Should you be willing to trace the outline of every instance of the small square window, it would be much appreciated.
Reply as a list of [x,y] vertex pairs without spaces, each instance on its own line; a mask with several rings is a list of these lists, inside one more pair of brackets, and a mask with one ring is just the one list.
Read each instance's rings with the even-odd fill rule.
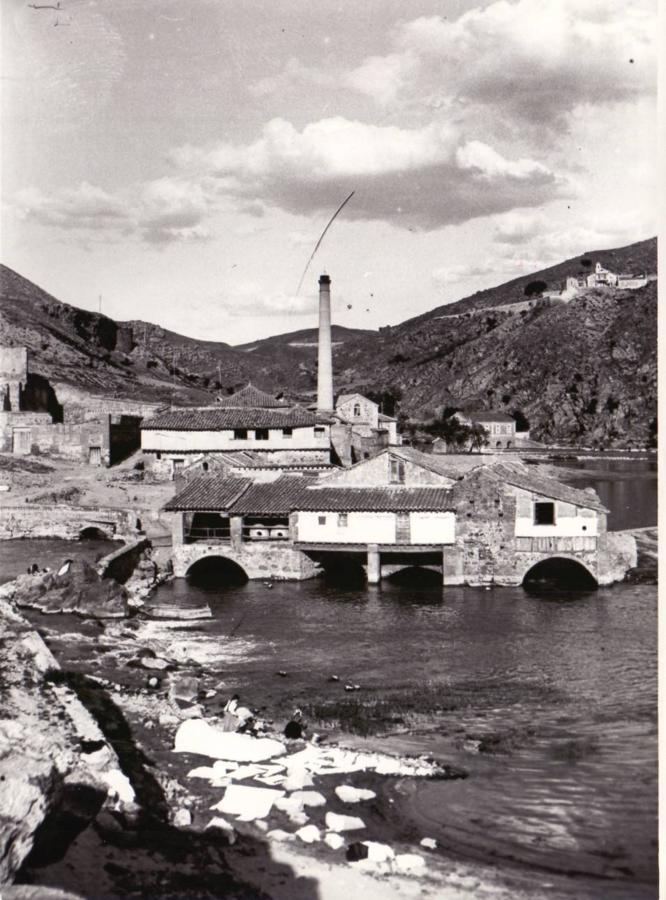
[[321,525],[325,525],[326,523],[326,516],[318,516],[318,524]]
[[315,436],[321,436],[325,435],[326,429],[322,426],[315,426],[314,431]]
[[555,504],[552,502],[536,502],[534,505],[534,525],[555,525]]
[[255,429],[255,440],[269,440],[269,429]]
[[282,433],[284,437],[291,437],[293,434],[293,428],[291,427],[283,427],[282,429]]
[[348,513],[339,513],[338,516],[338,527],[348,527]]
[[243,440],[247,439],[248,434],[247,429],[237,428],[239,429],[234,429],[233,437],[237,440]]

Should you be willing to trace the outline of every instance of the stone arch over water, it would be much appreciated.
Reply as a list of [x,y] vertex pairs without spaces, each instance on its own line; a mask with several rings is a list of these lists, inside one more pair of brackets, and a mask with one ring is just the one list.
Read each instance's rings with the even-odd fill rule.
[[80,541],[93,540],[107,540],[114,537],[113,529],[105,529],[98,526],[83,526],[79,532],[78,538]]
[[538,591],[544,589],[593,590],[598,587],[597,578],[584,562],[574,557],[566,556],[554,556],[545,558],[531,565],[523,575],[522,584],[527,590]]
[[248,574],[242,565],[227,556],[218,554],[212,554],[201,557],[191,564],[187,570],[186,575],[188,582],[195,586],[210,589],[242,585],[248,581]]

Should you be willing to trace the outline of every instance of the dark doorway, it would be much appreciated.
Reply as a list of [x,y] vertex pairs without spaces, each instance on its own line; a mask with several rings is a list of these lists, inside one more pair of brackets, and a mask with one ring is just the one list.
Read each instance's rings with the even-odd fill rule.
[[108,539],[108,535],[102,530],[96,527],[89,526],[83,529],[79,534],[79,540],[83,541],[88,540],[93,540]]

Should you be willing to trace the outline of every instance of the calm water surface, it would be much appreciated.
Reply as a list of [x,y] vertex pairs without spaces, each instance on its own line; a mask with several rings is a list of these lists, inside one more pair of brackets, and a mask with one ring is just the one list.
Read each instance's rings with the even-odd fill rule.
[[603,453],[587,458],[575,461],[563,461],[560,465],[570,468],[575,468],[586,471],[579,477],[563,477],[564,481],[576,487],[594,487],[605,506],[609,509],[608,526],[609,530],[618,530],[657,525],[657,463],[654,456],[637,460],[618,459]]
[[7,582],[26,572],[29,566],[36,562],[42,568],[57,569],[65,558],[84,559],[92,563],[121,547],[121,543],[107,540],[69,541],[56,538],[46,538],[42,539],[20,539],[0,542],[0,585]]
[[[419,690],[440,694],[443,709],[422,732],[407,741],[413,752],[432,752],[469,770],[469,779],[453,782],[403,782],[400,788],[413,819],[444,848],[463,857],[528,864],[540,871],[572,872],[631,883],[626,897],[654,896],[649,884],[656,880],[656,586],[619,586],[585,594],[538,598],[519,588],[431,588],[419,591],[385,582],[380,587],[350,591],[316,582],[277,584],[270,590],[260,583],[208,593],[179,580],[162,593],[199,593],[211,603],[215,617],[199,629],[200,638],[220,645],[220,676],[252,705],[284,710],[325,700],[355,701],[412,692],[417,710]],[[478,739],[492,737],[496,752],[478,752]],[[359,693],[345,694],[344,680],[361,684]],[[342,683],[328,683],[329,674],[339,674]],[[608,896],[601,880],[597,897]]]

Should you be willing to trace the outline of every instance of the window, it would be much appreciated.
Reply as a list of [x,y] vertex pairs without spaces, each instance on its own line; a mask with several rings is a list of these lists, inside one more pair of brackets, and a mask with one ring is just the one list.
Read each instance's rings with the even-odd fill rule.
[[353,409],[353,413],[354,417],[360,417],[361,415],[361,408],[360,403],[355,403]]
[[202,465],[203,471],[206,472],[208,471],[209,466],[208,462],[204,461]]
[[321,525],[325,525],[326,523],[326,517],[325,515],[323,516],[318,516],[318,524]]
[[314,431],[315,436],[321,436],[325,435],[326,431],[325,427],[321,426],[315,426]]
[[247,429],[238,428],[233,431],[233,438],[237,440],[243,440],[247,439],[248,435]]
[[162,457],[161,452],[157,452],[156,454],[156,458],[157,460],[161,460]]
[[551,525],[555,524],[555,504],[552,502],[536,502],[534,505],[534,525]]
[[404,484],[405,478],[404,462],[402,460],[391,458],[390,463],[390,483],[395,484]]
[[293,428],[291,427],[283,427],[282,429],[282,433],[284,437],[291,437],[293,434]]
[[338,513],[338,527],[348,527],[348,513]]
[[269,440],[269,429],[255,429],[255,440]]

